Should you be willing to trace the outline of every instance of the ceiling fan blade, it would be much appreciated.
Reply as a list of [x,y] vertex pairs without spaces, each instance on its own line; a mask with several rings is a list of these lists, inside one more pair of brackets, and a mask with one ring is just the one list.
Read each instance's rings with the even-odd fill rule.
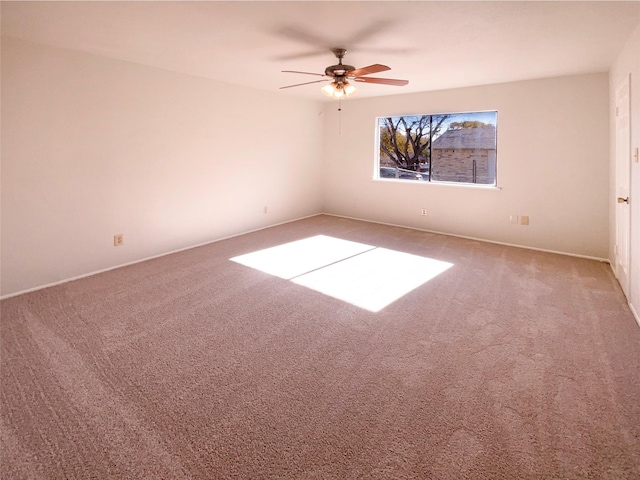
[[301,74],[312,75],[324,77],[326,76],[323,74],[313,73],[309,72],[293,71],[282,71],[282,73],[294,73]]
[[311,84],[316,83],[325,82],[329,80],[330,79],[322,79],[324,80],[319,80],[308,82],[291,85],[280,87],[280,89],[285,89],[299,86]]
[[393,85],[398,86],[403,86],[408,84],[410,82],[407,80],[389,79],[385,78],[367,77],[356,77],[353,81],[359,82],[379,84]]
[[319,56],[322,55],[326,55],[326,48],[321,50],[309,50],[309,51],[290,54],[285,54],[273,57],[273,60],[280,61],[288,61]]
[[379,73],[381,72],[390,70],[390,67],[384,65],[378,64],[374,64],[369,66],[357,69],[349,72],[349,76],[353,76],[358,77],[375,73]]
[[282,26],[273,33],[275,33],[286,38],[300,42],[323,50],[318,53],[324,53],[329,47],[328,43],[331,43],[328,38],[314,33],[306,29],[300,28],[297,26]]

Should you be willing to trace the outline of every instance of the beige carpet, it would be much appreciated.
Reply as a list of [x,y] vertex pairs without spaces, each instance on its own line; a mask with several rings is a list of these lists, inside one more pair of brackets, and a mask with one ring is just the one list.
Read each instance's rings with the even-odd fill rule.
[[[640,331],[607,264],[586,260],[326,216],[317,216],[2,301],[1,306],[1,479],[87,479],[181,479],[640,479]],[[327,283],[347,300],[320,293],[307,283],[326,272],[319,263],[326,251],[316,247],[317,255],[291,254],[295,268],[281,278],[238,262],[237,256],[319,235],[365,245],[364,252],[393,253],[391,267],[401,264],[399,252],[410,254],[419,266],[426,258],[448,266],[401,297],[377,311],[348,303],[351,287],[377,288],[376,300],[401,282],[394,270],[375,272],[379,257],[358,277],[348,268]],[[339,269],[348,261],[368,258],[352,251],[347,258],[328,258],[327,263]]]

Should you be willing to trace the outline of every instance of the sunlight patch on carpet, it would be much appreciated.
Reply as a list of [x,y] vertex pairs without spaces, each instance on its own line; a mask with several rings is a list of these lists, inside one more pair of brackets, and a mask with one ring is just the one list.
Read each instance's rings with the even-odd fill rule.
[[231,260],[244,265],[287,280],[375,248],[376,247],[323,235],[319,235],[231,258]]
[[425,257],[321,235],[304,239],[231,258],[235,262],[293,282],[297,284],[367,310],[377,312],[451,267],[453,264]]

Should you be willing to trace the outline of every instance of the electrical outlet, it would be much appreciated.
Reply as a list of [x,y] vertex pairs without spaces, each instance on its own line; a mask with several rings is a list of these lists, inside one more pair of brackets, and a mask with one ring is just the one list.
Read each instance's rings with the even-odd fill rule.
[[523,225],[529,225],[529,216],[523,215],[520,218],[520,224]]
[[119,246],[123,245],[123,234],[118,234],[114,235],[114,246]]
[[421,214],[422,216],[426,216],[427,214],[427,210],[426,208],[422,208],[421,210]]

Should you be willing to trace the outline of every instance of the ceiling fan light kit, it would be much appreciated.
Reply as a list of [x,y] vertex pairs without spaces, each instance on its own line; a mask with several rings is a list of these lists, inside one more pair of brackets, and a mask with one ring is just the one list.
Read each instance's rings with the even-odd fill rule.
[[337,83],[335,81],[321,88],[322,93],[330,97],[337,98],[337,99],[355,94],[358,91],[355,87],[347,82],[343,83]]
[[366,76],[371,74],[391,70],[388,66],[377,64],[372,65],[358,69],[353,66],[341,63],[347,50],[342,48],[337,48],[332,50],[339,62],[326,68],[324,74],[295,71],[283,71],[283,73],[294,73],[324,77],[320,80],[285,86],[280,88],[282,89],[315,83],[323,82],[331,80],[331,83],[321,88],[321,91],[327,96],[338,99],[349,96],[356,93],[357,89],[349,83],[349,80],[366,83],[381,84],[399,86],[403,86],[408,84],[408,80],[402,80],[371,77]]

